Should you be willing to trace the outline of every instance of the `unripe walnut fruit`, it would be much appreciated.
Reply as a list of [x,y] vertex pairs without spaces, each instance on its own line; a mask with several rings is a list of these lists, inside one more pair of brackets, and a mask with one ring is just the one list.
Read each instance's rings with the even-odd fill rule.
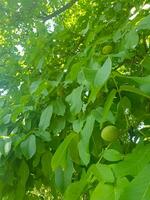
[[112,46],[108,45],[104,46],[102,49],[102,53],[104,54],[108,54],[112,52]]
[[112,125],[109,125],[104,128],[103,129],[101,133],[101,136],[103,140],[110,142],[112,142],[118,139],[119,135],[119,131],[116,127]]

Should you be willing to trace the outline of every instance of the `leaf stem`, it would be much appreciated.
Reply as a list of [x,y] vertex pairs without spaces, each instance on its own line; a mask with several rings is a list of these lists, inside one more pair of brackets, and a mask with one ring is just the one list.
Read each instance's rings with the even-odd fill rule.
[[104,150],[110,149],[109,148],[112,144],[113,143],[109,143],[107,147],[104,149],[103,148],[100,154],[100,157],[97,163],[100,163],[103,157]]

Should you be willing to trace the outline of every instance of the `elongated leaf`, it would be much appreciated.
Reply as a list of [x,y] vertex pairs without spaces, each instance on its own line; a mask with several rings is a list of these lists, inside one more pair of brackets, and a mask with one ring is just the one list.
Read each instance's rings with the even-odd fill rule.
[[102,181],[104,183],[109,183],[107,182],[113,183],[115,179],[113,173],[113,172],[110,167],[109,165],[99,164],[93,164],[88,171],[88,173],[92,173],[98,180],[100,182]]
[[141,170],[145,167],[146,164],[150,162],[150,145],[148,144],[146,145],[140,144],[131,152],[133,153],[128,154],[124,159],[124,160],[116,164],[112,165],[113,170],[117,178],[118,177],[122,177],[127,175],[136,176],[140,171]]
[[9,151],[10,152],[12,144],[12,141],[10,140],[5,140],[4,151],[5,155],[8,155]]
[[53,102],[53,112],[57,115],[63,116],[65,112],[66,107],[62,100],[60,99],[59,99]]
[[36,91],[41,83],[41,80],[36,80],[38,81],[33,82],[30,87],[30,91],[32,95],[35,91],[36,93]]
[[56,187],[59,191],[63,193],[64,189],[64,170],[60,167],[56,169],[55,172],[55,183]]
[[[125,115],[123,114],[128,113],[129,113],[131,109],[131,103],[129,99],[125,96],[121,98],[118,104],[117,109],[116,122],[117,126],[119,129],[123,129],[123,128],[125,129],[127,125],[127,123],[125,119]],[[121,123],[124,122],[126,123]]]
[[115,190],[115,200],[119,200],[120,198],[120,197],[124,191],[124,190],[129,184],[130,183],[126,177],[122,177],[117,179],[116,178],[116,183],[115,187],[116,185]]
[[29,174],[29,168],[27,164],[24,160],[22,160],[18,170],[18,173],[17,174],[19,179],[18,179],[20,183],[20,184],[25,185],[27,181]]
[[139,39],[138,33],[134,30],[132,30],[128,33],[127,34],[125,40],[125,48],[128,49],[132,49],[136,47],[138,43]]
[[60,192],[61,191],[63,194],[64,192],[68,186],[69,185],[71,184],[72,176],[74,170],[72,161],[71,160],[69,154],[67,156],[67,165],[64,171],[61,167],[60,169],[60,167],[55,170],[55,181],[56,185]]
[[36,150],[36,137],[34,135],[30,135],[26,140],[22,142],[20,146],[23,154],[26,158],[27,159],[29,159],[35,154]]
[[115,194],[114,187],[111,185],[100,183],[99,183],[93,192],[91,196],[90,200],[115,200]]
[[11,114],[8,114],[4,116],[3,119],[4,124],[8,124],[10,122],[11,118]]
[[19,167],[17,175],[18,175],[18,182],[15,189],[16,193],[15,194],[15,200],[20,200],[24,199],[25,193],[25,189],[26,183],[28,179],[29,173],[29,168],[27,164],[23,159]]
[[[96,121],[100,123],[101,123],[103,116],[104,109],[101,107],[97,107],[96,109],[92,110],[92,113],[95,118]],[[106,119],[107,120],[113,124],[115,123],[115,118],[110,110],[109,111],[108,115]]]
[[149,73],[150,69],[150,66],[149,68],[150,64],[150,55],[146,55],[142,61],[141,64],[142,67],[145,68]]
[[45,109],[44,109],[41,115],[39,124],[39,128],[43,130],[45,130],[50,124],[51,116],[52,118],[53,109],[52,105],[50,105]]
[[144,97],[150,99],[150,96],[143,92],[139,89],[132,86],[123,85],[125,86],[120,86],[119,90],[121,91],[125,91],[134,93]]
[[112,105],[114,98],[116,94],[116,90],[114,89],[113,89],[108,96],[104,106],[102,117],[100,124],[101,129],[102,128],[103,124],[106,120],[108,117],[111,105]]
[[150,29],[150,15],[149,15],[145,17],[138,23],[137,27],[139,29],[137,30],[146,29]]
[[73,90],[71,94],[66,97],[66,101],[69,103],[70,107],[70,111],[75,114],[79,113],[81,111],[82,105],[81,95],[83,87],[81,86]]
[[78,63],[73,64],[71,68],[71,70],[66,77],[66,80],[74,81],[77,77],[79,72],[82,67],[83,62],[82,64],[82,62],[78,62]]
[[108,58],[103,65],[98,71],[95,78],[94,83],[94,85],[100,89],[101,89],[108,79],[111,73],[112,63],[110,58]]
[[69,186],[67,185],[70,185],[72,181],[72,177],[74,170],[73,163],[70,157],[69,153],[68,152],[67,159],[67,166],[65,170],[64,171],[64,187],[65,189]]
[[149,88],[150,84],[150,75],[143,77],[132,77],[134,76],[130,77],[125,77],[132,80],[136,82],[136,84],[137,82],[139,86],[141,91],[147,93],[145,94],[150,94],[150,86]]
[[78,146],[79,150],[79,154],[81,159],[86,166],[88,164],[90,160],[89,147],[89,143],[91,135],[93,130],[95,119],[93,115],[89,115],[87,118],[86,123],[82,131],[81,132],[81,139]]
[[36,136],[40,138],[44,141],[48,142],[51,141],[51,136],[49,132],[48,131],[38,130],[40,131],[35,132]]
[[79,200],[80,196],[84,190],[85,186],[86,186],[87,182],[85,178],[81,179],[81,180],[71,184],[67,189],[64,195],[64,200]]
[[78,164],[80,164],[80,159],[78,147],[79,138],[79,134],[77,134],[76,137],[74,137],[69,145],[69,153],[72,160],[74,162]]
[[91,84],[94,85],[94,82],[97,71],[98,70],[94,69],[85,68],[84,70],[84,74],[86,79],[89,83],[91,86]]
[[149,200],[150,198],[150,164],[148,164],[135,178],[131,183],[131,184],[128,185],[128,187],[126,187],[122,195],[121,194],[120,200]]
[[60,145],[56,151],[52,158],[51,164],[52,168],[52,170],[56,170],[58,167],[62,167],[64,169],[66,166],[66,161],[67,163],[66,159],[67,151],[69,145],[71,141],[76,135],[75,133],[72,133],[68,135]]
[[113,149],[106,149],[105,151],[104,149],[103,158],[109,161],[118,161],[123,159],[123,155],[119,152]]
[[131,79],[135,81],[139,84],[141,85],[142,84],[150,84],[150,75],[142,77],[138,77],[134,76],[136,77],[133,76],[129,77],[131,76],[125,78]]
[[51,129],[55,135],[56,135],[62,131],[65,127],[66,122],[64,117],[62,118],[59,117],[55,118],[53,122],[51,124]]
[[144,92],[145,93],[150,96],[150,86],[149,88],[150,84],[150,83],[148,84],[146,84],[140,85],[140,90]]
[[41,161],[42,171],[45,177],[45,179],[46,177],[48,181],[51,175],[52,175],[51,162],[52,155],[51,152],[47,151],[42,155]]
[[82,119],[78,119],[74,121],[73,122],[73,130],[78,133],[80,132],[83,126],[84,120]]

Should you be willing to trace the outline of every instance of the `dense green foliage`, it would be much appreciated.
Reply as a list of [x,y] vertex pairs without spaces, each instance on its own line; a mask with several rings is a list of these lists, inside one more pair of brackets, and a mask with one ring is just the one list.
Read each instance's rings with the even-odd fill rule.
[[[150,5],[148,0],[84,0],[74,1],[71,6],[48,21],[48,15],[59,9],[70,0],[0,0],[0,22],[0,199],[5,200],[57,199],[72,200],[150,200],[150,194],[150,74]],[[104,141],[101,137],[101,130],[108,125],[113,125],[117,127],[120,133],[119,139],[111,143]]]

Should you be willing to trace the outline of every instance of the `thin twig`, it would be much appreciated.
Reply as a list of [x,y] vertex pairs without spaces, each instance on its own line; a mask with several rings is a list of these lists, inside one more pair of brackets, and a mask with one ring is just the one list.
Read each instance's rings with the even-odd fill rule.
[[51,14],[44,17],[43,16],[43,20],[44,22],[48,20],[54,18],[52,17],[56,17],[67,10],[68,9],[72,7],[78,0],[73,0],[68,3],[64,5],[64,6],[57,10],[52,13]]

